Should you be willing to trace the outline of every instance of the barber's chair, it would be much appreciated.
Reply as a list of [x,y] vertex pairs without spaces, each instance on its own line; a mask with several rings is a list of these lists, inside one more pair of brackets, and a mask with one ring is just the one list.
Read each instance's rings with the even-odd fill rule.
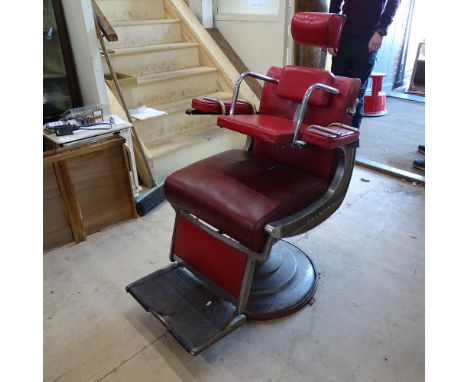
[[[316,290],[318,277],[314,264],[302,250],[281,239],[307,232],[325,220],[337,210],[345,197],[352,174],[359,131],[350,127],[360,86],[359,79],[336,77],[327,71],[296,66],[271,67],[266,76],[249,72],[242,74],[235,86],[232,100],[227,102],[205,98],[194,100],[189,114],[218,113],[218,126],[245,134],[247,138],[245,149],[226,151],[195,163],[175,172],[166,179],[164,193],[176,212],[170,255],[172,264],[129,285],[127,289],[140,304],[158,318],[187,351],[196,355],[249,320],[266,320],[281,317],[295,312],[310,302]],[[297,13],[292,20],[292,35],[296,42],[324,47],[338,47],[344,16],[319,13]],[[250,104],[237,99],[241,82],[247,75],[265,81],[258,114]]]

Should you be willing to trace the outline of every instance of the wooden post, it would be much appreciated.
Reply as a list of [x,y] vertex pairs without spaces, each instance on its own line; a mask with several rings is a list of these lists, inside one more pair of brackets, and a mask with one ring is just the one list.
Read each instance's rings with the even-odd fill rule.
[[67,164],[64,160],[53,163],[58,185],[62,196],[64,208],[67,213],[75,242],[80,242],[86,240],[86,234],[84,228],[80,207],[76,195],[76,191],[71,180]]

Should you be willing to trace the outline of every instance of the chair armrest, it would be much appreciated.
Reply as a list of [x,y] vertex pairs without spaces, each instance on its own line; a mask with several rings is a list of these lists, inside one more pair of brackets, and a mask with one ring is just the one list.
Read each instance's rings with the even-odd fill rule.
[[326,127],[315,125],[310,125],[303,131],[302,140],[303,142],[329,150],[358,142],[359,138],[359,129],[340,123],[332,123]]
[[308,101],[313,92],[318,89],[334,94],[339,94],[339,90],[331,86],[320,83],[315,83],[308,88],[305,93],[300,107],[299,112],[295,118],[295,130],[292,142],[292,146],[296,148],[300,148],[304,147],[306,143],[298,139],[301,131],[301,127],[308,107]]
[[[185,114],[194,115],[208,114],[211,115],[226,115],[230,112],[231,108],[231,100],[215,98],[205,96],[201,98],[194,98],[191,103],[192,109],[188,109]],[[238,99],[236,103],[237,110],[239,111],[239,114],[256,114],[256,110],[255,106],[247,101]]]
[[233,93],[232,102],[231,101],[232,106],[229,114],[230,116],[234,115],[236,103],[238,98],[239,91],[242,81],[247,77],[252,77],[260,80],[277,83],[279,82],[279,80],[272,77],[270,77],[253,72],[248,71],[243,73],[242,73],[238,80],[237,80],[235,84]]

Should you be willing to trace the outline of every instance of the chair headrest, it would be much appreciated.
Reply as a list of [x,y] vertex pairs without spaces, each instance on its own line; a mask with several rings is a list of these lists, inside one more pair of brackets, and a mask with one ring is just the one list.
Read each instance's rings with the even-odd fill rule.
[[[293,101],[300,104],[308,87],[315,83],[321,83],[326,85],[333,86],[335,78],[333,74],[327,71],[313,68],[290,65],[283,68],[282,72],[275,94],[279,97]],[[308,101],[309,105],[314,106],[327,107],[330,97],[330,93],[318,89],[312,93],[312,94]]]
[[323,48],[338,48],[342,30],[345,20],[345,16],[331,13],[299,12],[292,17],[291,30],[292,36],[295,42],[301,44],[317,46]]

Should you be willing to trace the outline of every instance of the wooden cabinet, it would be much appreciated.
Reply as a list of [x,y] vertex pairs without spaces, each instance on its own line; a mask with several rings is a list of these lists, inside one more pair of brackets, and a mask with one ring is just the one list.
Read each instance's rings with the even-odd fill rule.
[[78,242],[86,240],[87,236],[110,226],[129,219],[137,217],[130,178],[128,159],[123,137],[116,135],[111,137],[79,146],[62,148],[45,152],[43,158],[43,250],[47,251],[72,242]]
[[421,42],[418,46],[414,65],[410,82],[407,92],[410,93],[419,95],[424,96],[425,94],[425,42]]

